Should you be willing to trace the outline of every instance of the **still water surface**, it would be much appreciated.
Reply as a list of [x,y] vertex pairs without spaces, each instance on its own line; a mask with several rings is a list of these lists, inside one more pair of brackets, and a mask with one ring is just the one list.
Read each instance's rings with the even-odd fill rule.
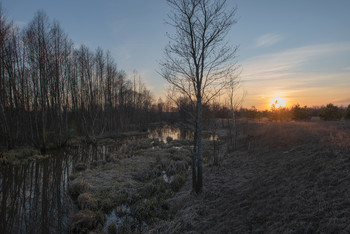
[[0,233],[66,233],[70,218],[72,216],[74,206],[68,194],[68,181],[69,175],[73,172],[76,164],[82,162],[91,162],[97,160],[104,160],[105,156],[108,151],[105,147],[80,146],[74,149],[67,149],[52,153],[52,156],[42,160],[32,161],[18,165],[1,165],[0,168]]

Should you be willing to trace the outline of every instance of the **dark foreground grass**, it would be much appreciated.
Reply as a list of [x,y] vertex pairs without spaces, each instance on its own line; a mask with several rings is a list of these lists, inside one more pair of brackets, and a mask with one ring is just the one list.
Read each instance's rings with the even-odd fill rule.
[[[170,219],[158,223],[148,229],[149,232],[172,233],[350,233],[350,160],[349,145],[350,129],[349,122],[315,122],[263,123],[241,123],[240,140],[238,144],[238,150],[225,156],[218,167],[206,166],[204,170],[204,190],[202,195],[196,196],[190,193],[190,180],[183,189],[172,198],[168,200]],[[253,140],[253,144],[248,143]]]
[[108,161],[95,161],[85,167],[79,166],[83,170],[79,170],[74,174],[70,176],[69,187],[69,192],[78,209],[71,220],[70,233],[133,233],[142,232],[148,226],[158,222],[157,220],[168,219],[168,208],[165,202],[168,198],[173,196],[182,186],[186,182],[190,163],[191,163],[190,148],[188,141],[173,141],[169,144],[165,144],[157,140],[147,139],[141,139],[128,142],[117,150],[109,155]]

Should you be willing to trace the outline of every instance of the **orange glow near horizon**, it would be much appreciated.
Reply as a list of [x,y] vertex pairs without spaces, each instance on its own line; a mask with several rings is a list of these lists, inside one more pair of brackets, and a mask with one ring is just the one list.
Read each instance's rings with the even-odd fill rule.
[[287,103],[285,98],[277,97],[275,97],[271,99],[270,106],[271,108],[274,105],[277,109],[281,107],[286,107]]

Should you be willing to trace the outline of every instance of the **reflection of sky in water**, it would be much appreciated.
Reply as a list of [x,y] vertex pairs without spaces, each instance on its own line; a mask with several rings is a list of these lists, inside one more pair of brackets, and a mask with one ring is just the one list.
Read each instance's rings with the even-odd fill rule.
[[[148,138],[157,138],[166,143],[167,142],[166,137],[170,137],[174,140],[192,139],[193,137],[193,133],[190,129],[180,128],[169,125],[166,125],[160,128],[158,127],[151,129],[149,129],[148,132],[149,133]],[[212,134],[203,134],[203,138],[205,139],[212,140],[218,140],[218,136],[217,135],[213,136]]]
[[166,125],[160,128],[158,127],[151,129],[148,130],[149,133],[148,138],[157,138],[166,143],[167,142],[166,138],[169,137],[170,137],[174,140],[185,139],[190,139],[193,137],[193,133],[188,129],[173,127],[175,126]]

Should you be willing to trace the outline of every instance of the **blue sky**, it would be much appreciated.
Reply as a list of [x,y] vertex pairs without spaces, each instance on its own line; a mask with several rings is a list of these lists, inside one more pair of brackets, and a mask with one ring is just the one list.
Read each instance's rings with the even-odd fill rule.
[[[261,109],[268,108],[270,101],[273,97],[282,97],[286,99],[289,106],[298,103],[302,105],[320,105],[332,102],[338,105],[350,105],[350,0],[307,0],[282,1],[278,0],[236,0],[229,3],[238,6],[237,17],[238,23],[233,26],[228,38],[233,45],[239,45],[238,60],[242,67],[240,92],[247,92],[243,106],[249,107],[253,105]],[[162,50],[169,41],[165,34],[173,29],[165,21],[170,10],[165,0],[37,0],[1,0],[2,6],[7,15],[19,26],[23,26],[30,21],[37,10],[44,10],[51,20],[57,20],[76,46],[84,44],[94,51],[98,46],[106,50],[110,50],[119,67],[131,75],[135,68],[152,91],[156,98],[164,94],[165,81],[155,72],[159,67],[159,62],[162,58]]]

